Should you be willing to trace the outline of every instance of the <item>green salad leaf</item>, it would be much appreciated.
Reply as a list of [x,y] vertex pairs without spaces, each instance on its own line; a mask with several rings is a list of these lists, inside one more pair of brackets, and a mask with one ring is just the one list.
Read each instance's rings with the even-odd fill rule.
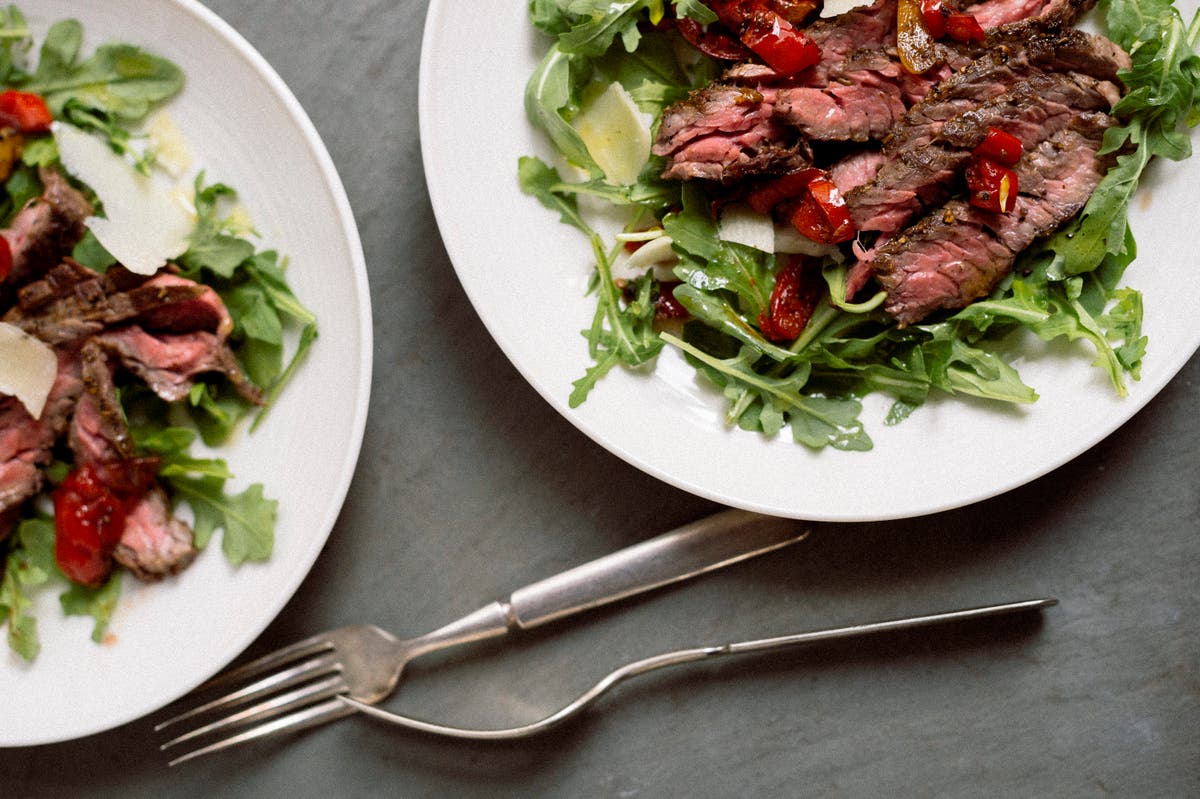
[[173,499],[185,501],[194,512],[193,541],[198,548],[205,548],[216,530],[223,530],[222,549],[229,561],[235,565],[251,560],[264,560],[271,556],[278,501],[264,498],[262,485],[255,483],[237,495],[228,493],[224,488],[232,475],[223,459],[193,457],[189,451],[197,433],[189,428],[157,426],[132,430],[135,442],[140,452],[158,456],[163,460],[159,475],[167,486]]
[[1103,151],[1117,154],[1117,164],[1103,179],[1079,216],[1057,233],[1045,247],[1055,252],[1054,275],[1075,275],[1095,269],[1105,256],[1120,254],[1126,242],[1127,208],[1145,169],[1155,156],[1177,161],[1188,157],[1192,149],[1187,127],[1196,125],[1200,98],[1200,58],[1195,51],[1200,32],[1199,15],[1188,28],[1170,0],[1108,0],[1102,4],[1110,36],[1132,55],[1132,67],[1119,75],[1128,90],[1111,112],[1124,123],[1106,132]]
[[116,572],[99,588],[91,589],[70,582],[57,567],[54,554],[55,525],[52,517],[37,516],[22,520],[6,543],[8,552],[0,582],[0,617],[8,620],[7,638],[10,648],[25,660],[33,662],[40,650],[36,619],[32,613],[32,593],[54,583],[63,586],[59,599],[65,615],[88,615],[94,620],[92,640],[101,642],[112,617],[121,588],[120,573]]
[[[9,81],[20,86],[22,90],[38,93],[45,99],[55,117],[103,135],[117,153],[137,155],[130,147],[132,136],[128,126],[144,119],[151,109],[177,94],[184,86],[184,73],[170,61],[128,44],[103,44],[87,59],[80,58],[84,27],[76,20],[68,19],[53,24],[43,41],[37,67],[27,79]],[[138,157],[139,164],[144,170],[153,156]]]
[[[245,236],[244,223],[234,214],[224,210],[238,198],[235,190],[223,183],[206,184],[202,172],[195,180],[195,206],[198,218],[186,251],[178,260],[182,275],[212,286],[222,298],[235,324],[230,343],[251,380],[266,390],[266,405],[258,413],[250,430],[254,430],[304,358],[317,336],[317,318],[302,304],[289,287],[277,251],[258,251]],[[227,439],[240,420],[254,410],[224,384],[198,383],[188,399],[206,444],[217,444]],[[285,331],[290,324],[300,328],[297,346],[290,359],[285,364]]]
[[0,84],[11,85],[26,79],[28,75],[22,65],[33,44],[32,35],[25,18],[20,10],[11,4],[8,8],[0,8]]

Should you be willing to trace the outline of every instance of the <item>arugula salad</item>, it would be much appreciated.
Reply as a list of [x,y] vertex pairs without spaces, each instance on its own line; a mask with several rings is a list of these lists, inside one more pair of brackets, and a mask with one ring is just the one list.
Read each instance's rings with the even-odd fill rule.
[[[0,369],[0,559],[0,618],[10,649],[28,661],[40,651],[33,594],[57,590],[63,613],[94,618],[92,640],[102,642],[126,579],[152,580],[173,576],[221,530],[221,549],[232,564],[268,559],[272,553],[277,505],[257,482],[237,494],[226,488],[233,474],[224,459],[193,454],[196,444],[219,447],[237,433],[253,432],[316,338],[318,322],[289,288],[282,254],[258,247],[250,215],[238,203],[235,189],[193,172],[184,141],[165,110],[184,85],[185,75],[173,62],[129,44],[108,42],[85,54],[83,25],[71,18],[54,23],[38,43],[19,8],[0,9],[0,319]],[[62,238],[63,222],[45,223],[39,212],[64,215],[71,202],[93,211],[65,252],[33,274],[33,237]],[[178,557],[167,564],[138,559],[161,557],[155,523],[174,532]],[[38,403],[10,386],[37,382],[38,363],[49,369]],[[147,223],[139,216],[182,226],[175,232]],[[174,518],[186,505],[187,523]],[[17,353],[33,353],[15,367]]]
[[[788,428],[796,442],[814,449],[869,450],[873,445],[860,417],[864,395],[881,391],[893,400],[886,424],[902,422],[935,392],[1013,403],[1034,403],[1038,394],[1003,356],[1000,343],[1025,330],[1040,338],[1088,341],[1116,393],[1125,396],[1129,379],[1137,380],[1146,349],[1140,292],[1121,283],[1137,247],[1126,216],[1144,170],[1155,157],[1179,161],[1191,155],[1190,128],[1200,122],[1200,14],[1188,24],[1169,0],[1100,0],[1096,11],[1108,37],[1130,55],[1133,64],[1117,73],[1125,91],[1109,112],[1116,123],[1105,131],[1099,154],[1111,164],[1077,215],[1021,252],[1008,275],[976,302],[902,325],[883,309],[884,291],[846,297],[847,268],[870,241],[828,233],[838,220],[824,207],[825,239],[800,245],[812,276],[802,291],[781,282],[791,279],[787,254],[742,242],[724,214],[726,203],[714,181],[665,179],[666,158],[649,154],[667,109],[718,79],[729,64],[695,41],[746,10],[768,4],[690,0],[530,0],[530,20],[547,38],[545,55],[526,85],[524,104],[529,121],[544,133],[559,158],[553,165],[531,155],[519,159],[520,188],[585,236],[596,264],[589,289],[596,298],[595,316],[584,335],[592,365],[574,382],[569,404],[579,406],[614,366],[648,370],[664,347],[677,348],[696,371],[728,400],[725,423],[771,437]],[[807,318],[787,336],[772,328],[772,308],[781,293],[810,295]],[[746,24],[740,30],[746,45],[769,64],[779,41]],[[942,3],[907,4],[926,14],[943,14]],[[596,220],[618,208],[619,230]],[[659,253],[643,258],[638,254],[654,246]]]

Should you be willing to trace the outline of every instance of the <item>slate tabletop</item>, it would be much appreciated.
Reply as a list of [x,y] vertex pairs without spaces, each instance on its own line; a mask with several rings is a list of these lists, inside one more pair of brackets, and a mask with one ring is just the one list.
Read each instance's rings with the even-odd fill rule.
[[[1,797],[502,797],[1200,797],[1200,455],[1200,357],[1193,356],[1178,376],[1129,423],[1077,459],[1032,483],[970,507],[903,521],[825,527],[798,546],[593,615],[414,664],[390,707],[430,718],[485,727],[530,720],[561,705],[611,667],[660,650],[1036,596],[1061,600],[1042,615],[715,662],[647,676],[620,688],[572,726],[525,742],[465,743],[394,730],[361,718],[167,769],[149,718],[76,741],[0,751]],[[418,135],[417,76],[426,5],[423,0],[210,0],[208,6],[242,33],[281,75],[313,120],[345,184],[364,245],[374,312],[374,380],[365,443],[345,507],[312,573],[247,654],[260,653],[327,627],[370,621],[403,635],[428,631],[518,586],[717,510],[716,506],[639,472],[580,433],[534,393],[494,344],[462,291],[443,247],[425,190]],[[462,3],[463,13],[483,13],[490,3]]]

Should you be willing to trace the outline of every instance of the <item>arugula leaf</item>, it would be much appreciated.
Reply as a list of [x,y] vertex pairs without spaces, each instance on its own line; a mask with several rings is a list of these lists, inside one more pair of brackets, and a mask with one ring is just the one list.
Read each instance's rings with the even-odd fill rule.
[[235,566],[249,560],[259,561],[268,559],[273,549],[277,501],[263,498],[263,485],[255,483],[239,494],[229,495],[223,491],[224,480],[211,477],[194,478],[178,476],[169,479],[175,495],[187,501],[195,514],[194,541],[198,548],[205,548],[216,529],[223,529],[222,549],[227,559]]
[[29,77],[20,64],[25,55],[32,47],[31,32],[23,15],[17,7],[11,5],[6,9],[0,8],[0,83],[7,85],[18,84]]
[[83,129],[92,130],[102,134],[117,153],[134,155],[141,169],[146,169],[152,156],[143,157],[131,150],[128,125],[142,120],[152,108],[178,93],[184,85],[184,73],[172,62],[128,44],[103,44],[87,60],[79,60],[84,29],[76,19],[58,21],[50,28],[42,44],[37,68],[22,84],[22,89],[42,95],[53,114]]
[[1132,67],[1118,74],[1128,90],[1111,112],[1125,123],[1106,132],[1102,152],[1115,153],[1132,146],[1133,150],[1117,156],[1117,163],[1101,181],[1079,216],[1056,234],[1046,246],[1057,254],[1052,274],[1065,278],[1095,269],[1107,254],[1120,255],[1126,242],[1127,209],[1145,168],[1155,155],[1178,161],[1191,155],[1190,137],[1181,127],[1195,125],[1200,101],[1200,57],[1196,53],[1199,14],[1189,30],[1171,0],[1140,0],[1133,2],[1104,1],[1109,35],[1131,55]]
[[227,220],[218,215],[220,201],[236,199],[236,192],[226,184],[217,183],[205,186],[203,171],[195,177],[195,193],[196,225],[189,239],[189,247],[177,261],[190,277],[196,278],[205,269],[222,278],[230,279],[240,265],[254,254],[254,247],[250,242],[229,233],[227,229]]
[[11,547],[3,576],[0,580],[0,612],[8,618],[8,646],[29,662],[34,660],[41,649],[37,633],[37,621],[30,612],[32,601],[29,596],[30,591],[48,584],[52,581],[68,583],[68,587],[60,596],[60,602],[66,615],[90,615],[94,620],[92,640],[100,642],[110,620],[120,593],[120,578],[117,572],[99,589],[90,589],[69,582],[57,567],[54,554],[55,525],[50,517],[35,517],[22,521],[12,535]]
[[[0,579],[0,609],[8,623],[7,640],[10,648],[27,661],[33,661],[40,650],[36,618],[31,614],[32,603],[30,591],[46,583],[57,571],[53,556],[53,523],[42,519],[31,519],[22,521],[12,533],[3,575]],[[45,544],[47,537],[50,543],[48,549]]]
[[[253,244],[241,236],[244,225],[234,212],[222,216],[222,207],[238,198],[234,189],[222,183],[206,185],[203,171],[195,178],[195,206],[198,218],[188,248],[178,261],[185,275],[214,286],[225,303],[236,325],[232,336],[235,351],[251,380],[266,388],[264,406],[257,414],[250,431],[254,431],[305,357],[318,334],[316,316],[304,306],[289,287],[277,252],[271,250],[256,252]],[[251,409],[235,392],[198,383],[188,397],[207,444],[222,441]],[[285,320],[302,325],[297,346],[286,366],[283,361]]]
[[613,281],[611,269],[612,257],[605,249],[600,236],[581,216],[574,194],[557,189],[563,183],[557,171],[535,157],[521,157],[518,166],[518,174],[522,190],[538,199],[545,207],[558,213],[563,222],[577,228],[586,235],[592,247],[596,268],[597,308],[590,328],[582,333],[588,341],[590,357],[595,361],[582,378],[574,382],[569,401],[571,408],[580,405],[600,378],[619,362],[630,367],[641,366],[654,358],[664,345],[653,329],[654,309],[652,299],[653,285],[647,277],[637,283],[635,299],[626,303]]
[[670,334],[664,333],[661,338],[682,350],[693,363],[701,367],[701,372],[724,389],[726,396],[734,400],[727,415],[727,422],[774,436],[786,423],[791,425],[794,440],[815,450],[826,446],[844,450],[869,450],[873,445],[859,418],[861,404],[856,399],[810,396],[804,390],[810,375],[809,367],[804,363],[788,376],[778,377],[759,372],[754,367],[761,355],[752,346],[744,346],[734,358],[717,358]]
[[736,295],[739,305],[738,310],[746,317],[755,318],[767,308],[774,283],[775,256],[741,244],[723,241],[719,238],[715,221],[708,212],[708,205],[702,193],[697,187],[690,185],[684,188],[682,196],[683,210],[664,216],[663,226],[681,257],[675,273],[688,284],[703,291],[728,290]]
[[591,64],[587,59],[564,51],[556,44],[550,48],[526,85],[524,103],[526,114],[531,123],[545,132],[560,154],[570,163],[586,171],[595,179],[603,173],[588,151],[582,139],[569,122],[579,112],[583,87],[593,78]]
[[[638,48],[641,35],[638,23],[645,19],[655,26],[663,19],[665,12],[664,0],[530,0],[530,18],[533,25],[554,36],[567,45],[568,50],[595,56],[601,55],[608,50],[616,39],[620,39],[626,52],[632,53]],[[672,0],[676,15],[690,17],[702,25],[717,21],[717,15],[700,0]]]
[[66,592],[60,595],[60,604],[65,615],[91,616],[94,621],[91,639],[97,643],[102,643],[120,596],[121,588],[121,573],[118,569],[103,586],[95,589],[72,583]]
[[194,458],[188,451],[197,434],[189,428],[170,427],[165,428],[133,428],[132,434],[139,451],[157,455],[163,460],[159,475],[168,486],[173,498],[185,500],[194,512],[193,541],[198,548],[206,547],[215,531],[223,529],[222,550],[234,566],[250,560],[266,560],[273,549],[277,501],[264,498],[262,484],[254,484],[239,494],[230,494],[225,491],[225,483],[232,476],[222,459]]
[[643,18],[643,12],[647,11],[654,22],[663,17],[663,0],[566,0],[560,3],[549,0],[533,0],[530,5],[530,19],[535,26],[557,37],[565,52],[577,53],[594,57],[604,54],[616,38],[621,39],[627,52],[633,52],[637,47],[640,36],[638,24]]

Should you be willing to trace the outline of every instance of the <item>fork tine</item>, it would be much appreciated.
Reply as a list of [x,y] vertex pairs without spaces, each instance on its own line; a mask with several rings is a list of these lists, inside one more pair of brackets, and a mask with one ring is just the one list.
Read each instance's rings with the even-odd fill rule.
[[218,674],[196,688],[195,692],[213,690],[247,680],[296,660],[309,657],[326,651],[330,651],[335,647],[325,632],[303,639],[266,654],[254,660]]
[[348,692],[348,687],[339,675],[333,675],[317,682],[311,683],[273,697],[255,705],[196,728],[165,743],[158,748],[162,751],[195,738],[245,723],[268,719],[284,713],[311,705],[316,701],[328,699],[340,693]]
[[238,706],[267,693],[284,689],[308,680],[340,670],[340,666],[334,654],[327,654],[299,664],[261,679],[231,693],[194,707],[155,725],[156,732],[204,713]]
[[201,756],[221,751],[245,742],[279,733],[299,731],[342,718],[355,712],[355,708],[344,704],[335,697],[324,702],[254,727],[239,734],[213,743],[180,756],[168,762],[168,766],[174,766]]

